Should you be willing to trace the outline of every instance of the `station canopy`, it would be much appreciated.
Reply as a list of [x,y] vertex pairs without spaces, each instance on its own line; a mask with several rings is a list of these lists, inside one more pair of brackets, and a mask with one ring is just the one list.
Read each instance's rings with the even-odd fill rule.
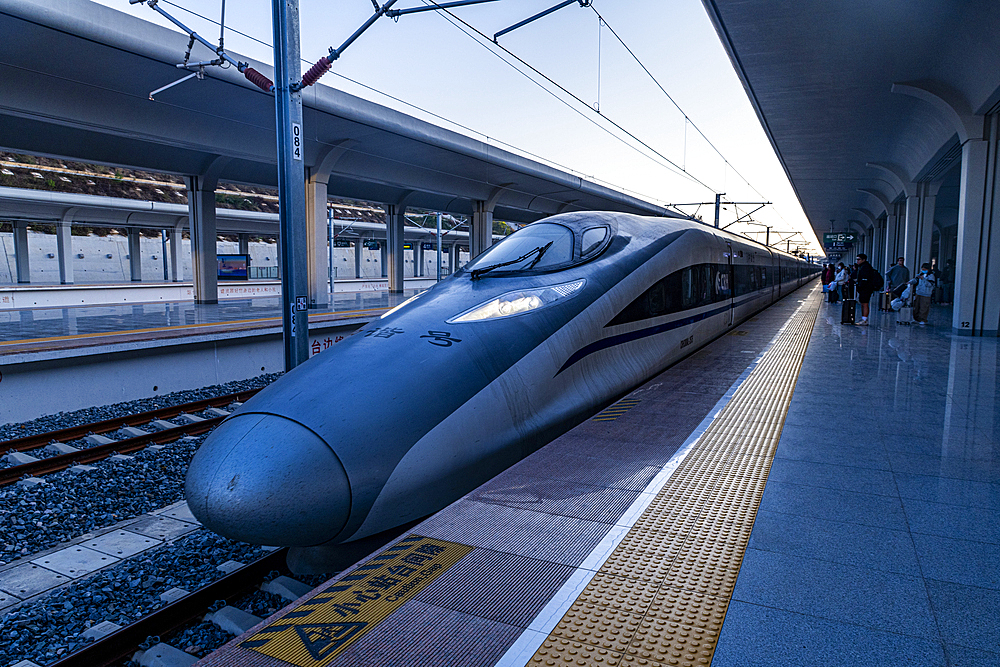
[[888,202],[899,195],[899,182],[877,164],[891,167],[905,183],[945,181],[937,197],[937,223],[957,225],[958,169],[951,169],[961,157],[962,138],[955,128],[963,120],[996,112],[1000,101],[1000,3],[995,0],[895,0],[758,0],[702,0],[818,238],[833,226],[842,231],[850,220],[859,218],[865,228],[872,224],[864,212],[878,216]]
[[[0,57],[0,146],[13,151],[181,175],[204,175],[215,163],[221,181],[274,186],[277,182],[274,98],[251,84],[235,69],[207,68],[204,80],[173,87],[156,102],[149,101],[149,92],[180,78],[185,72],[176,68],[187,48],[187,36],[87,0],[0,0],[0,37],[5,45]],[[333,196],[461,214],[472,213],[478,202],[496,201],[496,218],[526,223],[554,213],[577,210],[610,210],[647,215],[676,215],[667,209],[605,186],[320,84],[303,91],[304,162],[307,169],[333,163],[328,192]],[[272,67],[232,53],[271,78]],[[192,59],[215,55],[200,45],[192,53]]]

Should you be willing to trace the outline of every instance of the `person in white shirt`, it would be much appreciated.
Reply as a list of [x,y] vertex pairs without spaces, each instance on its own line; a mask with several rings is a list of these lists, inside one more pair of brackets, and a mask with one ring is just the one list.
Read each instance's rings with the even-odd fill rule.
[[848,283],[851,277],[846,267],[842,262],[837,265],[837,272],[835,277],[835,281],[837,285],[838,296],[842,299],[844,298],[844,288]]
[[916,295],[914,306],[914,321],[921,326],[926,326],[929,315],[931,300],[937,282],[929,264],[923,263],[919,275],[909,281],[910,285],[915,289]]

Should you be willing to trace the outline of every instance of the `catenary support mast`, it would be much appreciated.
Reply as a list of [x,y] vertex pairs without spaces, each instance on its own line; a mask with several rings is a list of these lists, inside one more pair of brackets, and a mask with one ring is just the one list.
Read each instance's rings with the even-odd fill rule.
[[290,370],[308,359],[307,242],[304,223],[306,214],[302,119],[300,48],[298,0],[272,0],[275,68],[275,95],[279,199],[279,231],[281,242],[281,274],[283,314],[283,338],[285,369]]

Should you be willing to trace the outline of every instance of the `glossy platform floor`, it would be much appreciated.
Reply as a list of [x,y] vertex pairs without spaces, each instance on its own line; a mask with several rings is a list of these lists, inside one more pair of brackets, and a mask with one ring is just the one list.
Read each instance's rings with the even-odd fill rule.
[[[724,336],[411,531],[410,536],[298,603],[207,659],[203,665],[627,665],[925,665],[980,666],[1000,664],[1000,520],[1000,380],[996,339],[955,338],[947,327],[899,327],[891,314],[877,314],[869,327],[841,326],[838,307],[820,303],[820,294],[807,287]],[[441,558],[441,566],[387,607],[377,608],[374,589],[345,606],[343,600],[398,558],[421,551],[428,565]],[[772,375],[753,385],[756,374],[797,354],[802,362],[772,376],[784,403],[766,398]],[[800,340],[805,355],[777,344],[781,337]],[[944,309],[932,313],[932,322],[950,322]],[[761,433],[769,448],[747,444]],[[733,405],[742,412],[724,419]],[[691,484],[670,486],[686,476]]]
[[947,665],[958,667],[1000,665],[1000,434],[1000,367],[997,339],[961,337],[950,332],[950,308],[933,308],[929,327],[897,326],[894,314],[878,313],[872,327],[840,326],[840,306],[823,304],[808,348],[712,665]]
[[[141,335],[163,337],[198,335],[226,330],[280,326],[281,304],[279,297],[257,297],[250,299],[228,299],[218,304],[196,304],[190,301],[145,303],[125,305],[76,306],[63,308],[37,308],[0,311],[0,355],[11,352],[34,351],[56,342],[105,343],[112,339]],[[422,290],[407,289],[402,295],[379,292],[334,293],[330,307],[309,311],[310,321],[334,321],[371,316],[390,308]]]

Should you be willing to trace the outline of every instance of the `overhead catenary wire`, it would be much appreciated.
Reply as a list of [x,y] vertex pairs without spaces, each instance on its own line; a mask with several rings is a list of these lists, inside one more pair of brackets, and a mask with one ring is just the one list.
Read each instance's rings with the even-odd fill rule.
[[758,196],[765,198],[739,171],[735,169],[722,153],[690,118],[671,95],[667,91],[628,45],[600,13],[592,3],[589,6],[602,23],[608,28],[611,33],[666,97],[682,115],[685,121],[685,153],[686,151],[686,126],[689,122],[691,126],[723,160],[728,168],[733,170]]
[[[662,198],[636,191],[586,173],[504,141],[456,121],[368,85],[334,70],[333,75],[355,85],[451,125],[484,138],[488,143],[492,143],[558,168],[631,195],[654,202],[666,203]],[[575,112],[618,141],[658,164],[657,160],[631,145],[593,120],[523,73],[510,63],[494,52],[494,55],[537,85]],[[218,21],[170,0],[157,0],[163,4],[167,4],[212,24],[219,25]],[[227,31],[242,37],[269,49],[273,49],[273,44],[228,26]],[[251,82],[265,90],[264,86],[272,83],[264,75],[251,68],[247,68],[254,76],[258,75],[262,78],[260,82],[247,77]],[[309,65],[310,61],[301,58],[302,63]],[[670,169],[666,164],[661,167]]]
[[[713,188],[696,178],[686,171],[686,124],[690,122],[711,147],[722,157],[726,164],[726,169],[731,169],[760,196],[759,191],[728,162],[725,157],[683,111],[649,71],[617,33],[596,9],[593,9],[599,20],[599,25],[606,25],[622,45],[685,117],[685,154],[684,165],[680,166],[664,156],[637,137],[626,130],[605,115],[600,113],[599,109],[585,103],[566,89],[508,50],[501,46],[504,51],[514,58],[561,90],[589,108],[594,110],[603,118],[632,138],[658,155],[672,165],[673,169],[665,165],[660,165],[670,170],[679,169],[679,174],[714,192]],[[487,141],[492,141],[516,151],[548,163],[571,172],[580,173],[576,170],[520,148],[511,144],[498,140],[467,126],[408,102],[336,72],[334,72],[338,77],[378,94],[450,124],[476,134],[486,137]],[[585,117],[581,112],[533,79],[514,65],[491,50],[488,45],[480,42],[467,32],[463,30],[468,36],[487,48],[504,62],[560,101],[573,111]],[[159,2],[173,6],[209,22],[220,25],[220,50],[225,29],[224,24],[224,0],[222,10],[222,21],[215,21],[195,11],[168,0],[159,0]],[[431,9],[444,9],[443,13],[450,15],[445,17],[456,27],[462,29],[454,21],[458,21],[485,38],[483,33],[447,10],[448,2],[444,7],[430,0],[421,0]],[[268,78],[249,67],[245,73],[249,81],[267,91],[273,86]],[[631,144],[591,119],[588,119],[597,127],[619,141],[652,161],[659,163],[656,159]],[[264,41],[229,27],[230,31],[271,49],[271,45]],[[633,191],[615,184],[605,182],[606,184],[623,191],[655,201],[660,199]],[[775,211],[778,217],[787,224],[780,212]],[[372,0],[374,7],[379,10],[377,2]],[[603,182],[593,176],[587,176],[599,182]],[[585,7],[589,5],[593,8],[591,3],[580,4]],[[325,68],[319,75],[325,73]]]
[[[683,116],[685,121],[684,146],[684,164],[686,168],[687,140],[687,124],[689,123],[715,152],[723,159],[726,168],[730,169],[760,197],[767,199],[748,179],[743,176],[690,118],[627,44],[595,7],[592,2],[589,6],[594,12],[603,25],[607,27],[619,42],[646,73],[654,83]],[[776,209],[772,209],[783,223],[788,224]],[[727,189],[724,184],[723,190]]]
[[[575,107],[527,75],[494,51],[493,45],[571,98],[583,107],[596,114],[602,119],[670,165],[668,169],[714,193],[716,190],[693,175],[605,114],[595,110],[593,106],[535,67],[502,45],[495,42],[483,32],[445,8],[439,13],[454,24],[456,20],[481,38],[477,39],[466,30],[461,30],[514,69],[583,117],[589,119],[593,124],[625,144],[629,144]],[[639,151],[633,146],[629,146],[651,160],[650,156]],[[436,4],[429,0],[421,0],[426,4]]]

